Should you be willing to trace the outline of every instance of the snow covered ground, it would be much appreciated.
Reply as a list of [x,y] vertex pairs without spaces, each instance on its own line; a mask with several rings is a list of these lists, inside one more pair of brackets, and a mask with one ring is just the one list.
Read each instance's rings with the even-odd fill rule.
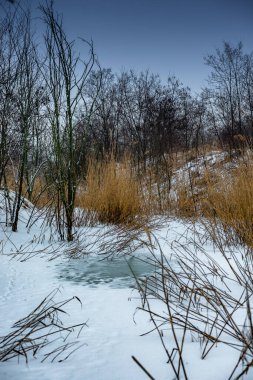
[[[59,255],[64,247],[59,243],[55,243],[54,248],[57,252],[57,257],[50,262],[50,253],[38,255],[22,262],[22,255],[12,255],[16,252],[36,249],[41,251],[49,245],[50,231],[45,232],[41,239],[40,220],[27,231],[25,226],[29,213],[29,209],[21,209],[21,221],[18,233],[12,233],[9,228],[2,227],[0,231],[1,250],[0,261],[0,336],[9,333],[14,322],[28,314],[54,289],[59,288],[58,300],[76,296],[81,299],[83,306],[78,303],[71,303],[68,310],[70,316],[64,316],[68,325],[87,321],[88,327],[84,328],[78,340],[85,345],[75,352],[64,362],[41,362],[44,352],[38,353],[37,358],[30,358],[28,365],[22,359],[18,364],[17,359],[0,363],[0,380],[44,379],[101,380],[143,380],[148,378],[130,357],[134,355],[156,380],[174,379],[158,335],[156,331],[146,335],[145,333],[154,328],[147,313],[138,309],[141,305],[140,295],[134,288],[135,281],[131,276],[130,265],[136,276],[150,275],[153,269],[147,262],[148,250],[143,247],[136,252],[137,257],[145,258],[144,262],[128,257],[129,266],[124,256],[111,260],[101,260],[101,256],[92,255],[87,257],[72,259],[66,254]],[[185,363],[189,380],[224,380],[228,378],[238,359],[240,352],[218,343],[206,359],[200,360],[201,346],[198,338],[188,334],[184,350]],[[214,252],[212,244],[201,240],[201,235],[194,235],[190,225],[178,220],[167,220],[155,234],[165,255],[173,261],[174,243],[179,244],[183,247],[189,241],[197,241],[211,255],[216,254],[215,258],[222,266],[226,266],[224,259]],[[155,299],[152,306],[162,313],[164,306]],[[90,235],[96,235],[100,227],[89,230]],[[167,340],[168,347],[172,349],[175,342]],[[244,379],[251,379],[253,374],[250,370]],[[0,212],[1,221],[5,221],[3,208]]]

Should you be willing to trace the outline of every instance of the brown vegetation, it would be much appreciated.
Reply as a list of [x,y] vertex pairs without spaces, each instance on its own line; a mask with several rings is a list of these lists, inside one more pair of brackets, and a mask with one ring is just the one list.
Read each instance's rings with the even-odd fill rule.
[[131,169],[131,165],[129,164],[129,160],[125,159],[121,164],[117,164],[114,158],[112,158],[105,162],[97,162],[93,160],[90,161],[86,178],[85,191],[79,191],[77,198],[77,206],[81,207],[92,213],[95,212],[97,216],[98,221],[108,223],[133,223],[138,215],[142,214],[141,200],[138,183]]

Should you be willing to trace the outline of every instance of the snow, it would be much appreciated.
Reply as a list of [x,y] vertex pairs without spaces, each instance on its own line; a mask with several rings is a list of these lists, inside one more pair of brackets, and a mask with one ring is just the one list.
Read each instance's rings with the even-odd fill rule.
[[[92,238],[92,254],[79,258],[70,258],[61,242],[56,239],[52,242],[52,228],[41,231],[42,217],[27,230],[26,224],[32,210],[28,208],[21,208],[21,222],[17,233],[13,233],[1,223],[0,239],[1,243],[0,296],[0,332],[2,336],[9,333],[14,322],[26,315],[42,301],[53,289],[60,288],[59,299],[64,299],[74,296],[81,298],[83,307],[77,302],[70,305],[66,319],[68,324],[87,322],[88,327],[84,328],[78,340],[85,345],[74,353],[69,359],[63,362],[42,362],[43,351],[34,358],[30,358],[28,366],[21,359],[19,363],[14,359],[0,364],[0,379],[27,380],[31,379],[72,380],[86,379],[93,380],[143,380],[148,378],[132,359],[132,355],[136,357],[155,379],[163,380],[173,378],[172,373],[158,335],[156,331],[145,334],[154,328],[147,313],[138,309],[141,305],[140,295],[134,287],[135,281],[131,276],[130,265],[137,276],[149,275],[152,270],[148,263],[148,250],[143,247],[138,248],[134,255],[145,259],[143,263],[134,258],[121,256],[116,259],[101,261],[101,256],[93,252],[96,247],[94,238],[107,229],[103,226],[91,227],[78,231],[86,236],[86,245]],[[226,380],[239,357],[239,353],[230,347],[219,344],[210,353],[206,359],[201,360],[201,347],[198,336],[187,334],[184,352],[188,377],[192,380]],[[196,240],[209,254],[214,256],[217,263],[227,270],[227,265],[222,256],[213,247],[212,243],[205,240],[204,233],[199,226],[197,234],[190,224],[179,220],[165,220],[161,228],[153,232],[163,251],[173,264],[176,247],[190,246]],[[14,253],[37,250],[42,252],[44,248],[46,253],[37,255],[27,260],[22,261],[23,255],[14,255]],[[153,299],[152,306],[157,312],[166,313],[163,303]],[[175,346],[168,327],[164,331],[167,344],[170,349]],[[51,260],[50,250],[58,251],[55,259]],[[230,286],[234,294],[240,293],[235,284]],[[4,210],[0,208],[0,219],[4,222]],[[242,310],[238,317],[238,322],[245,318]],[[251,379],[253,373],[249,372],[243,379]]]

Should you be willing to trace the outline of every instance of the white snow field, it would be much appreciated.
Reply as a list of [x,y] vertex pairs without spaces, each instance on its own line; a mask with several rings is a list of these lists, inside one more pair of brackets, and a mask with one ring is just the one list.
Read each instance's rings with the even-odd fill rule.
[[[142,306],[140,295],[134,287],[135,281],[132,276],[127,261],[137,277],[151,274],[153,269],[146,261],[149,252],[145,247],[139,248],[135,255],[142,258],[145,262],[129,257],[121,256],[115,260],[104,260],[97,254],[71,259],[66,253],[61,242],[53,244],[58,256],[54,260],[50,260],[52,255],[48,247],[51,234],[49,229],[41,234],[41,218],[27,231],[26,224],[29,214],[29,208],[21,208],[21,220],[17,233],[12,233],[8,227],[1,223],[0,238],[1,244],[0,265],[0,337],[8,334],[16,321],[27,315],[54,289],[60,288],[57,299],[62,300],[75,296],[79,297],[82,302],[82,308],[79,302],[71,302],[67,307],[68,315],[63,315],[63,320],[66,325],[88,322],[77,339],[83,346],[72,354],[66,361],[60,362],[47,360],[42,362],[44,353],[43,349],[37,353],[35,357],[29,357],[28,365],[22,357],[0,363],[0,380],[33,380],[37,379],[82,380],[143,380],[148,378],[144,372],[132,359],[132,355],[137,358],[156,380],[167,380],[175,378],[160,340],[157,331],[145,334],[154,328],[148,313],[137,308]],[[228,379],[240,355],[240,351],[221,343],[216,344],[205,359],[200,359],[203,346],[197,334],[186,334],[184,349],[184,363],[189,380],[223,380]],[[225,270],[227,265],[223,258],[210,242],[202,242],[201,235],[194,235],[188,224],[178,220],[166,220],[160,229],[154,232],[166,257],[173,263],[174,242],[183,246],[194,239],[211,255],[215,255],[215,259]],[[166,344],[170,351],[175,345],[168,326],[163,327]],[[167,313],[163,303],[156,299],[150,302],[157,313]],[[84,229],[83,235],[89,231],[88,239],[94,238],[102,226]],[[241,292],[236,281],[231,281],[229,292],[235,296]],[[26,260],[21,260],[26,252],[41,251],[45,248],[46,254],[39,253]],[[238,309],[238,327],[244,321],[246,309]],[[242,379],[253,379],[253,371],[249,371]],[[4,206],[0,212],[1,221],[4,222]],[[242,368],[240,363],[237,374],[241,372]],[[180,378],[185,378],[181,370]],[[15,255],[16,251],[24,254]]]

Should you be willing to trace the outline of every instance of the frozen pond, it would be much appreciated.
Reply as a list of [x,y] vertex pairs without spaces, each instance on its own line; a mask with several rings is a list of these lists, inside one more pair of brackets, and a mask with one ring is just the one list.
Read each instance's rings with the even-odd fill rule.
[[112,259],[90,256],[77,259],[71,259],[59,263],[56,267],[57,278],[62,282],[66,281],[86,286],[95,287],[99,285],[107,284],[113,288],[121,288],[134,287],[135,283],[136,283],[135,278],[141,278],[151,274],[154,270],[154,268],[149,261],[149,259],[146,254],[135,256],[125,256],[115,257]]

